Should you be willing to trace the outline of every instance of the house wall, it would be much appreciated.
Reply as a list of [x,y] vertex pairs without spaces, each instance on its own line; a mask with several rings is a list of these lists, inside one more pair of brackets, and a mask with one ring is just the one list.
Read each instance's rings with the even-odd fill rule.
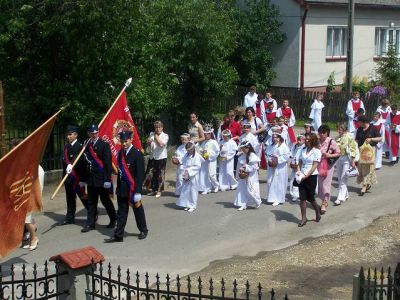
[[[346,61],[326,61],[327,29],[328,26],[347,26],[347,6],[318,6],[314,5],[310,7],[306,23],[305,79],[304,87],[311,87],[326,86],[328,77],[334,71],[336,84],[342,84],[346,73]],[[382,9],[374,8],[356,7],[355,14],[353,68],[353,76],[367,77],[369,80],[375,78],[375,72],[376,62],[374,62],[375,36],[375,27],[388,27],[390,22],[394,22],[395,27],[400,27],[400,9]]]
[[271,0],[270,3],[278,7],[282,15],[278,19],[283,23],[281,29],[286,35],[286,39],[282,44],[275,46],[272,50],[273,59],[273,64],[277,77],[272,83],[272,86],[293,87],[298,87],[299,83],[300,65],[300,49],[301,23],[302,13],[301,8],[297,2],[292,0]]

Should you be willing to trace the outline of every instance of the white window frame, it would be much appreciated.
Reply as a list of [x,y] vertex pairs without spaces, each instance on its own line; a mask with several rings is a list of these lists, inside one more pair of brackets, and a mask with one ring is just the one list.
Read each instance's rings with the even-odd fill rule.
[[375,57],[385,57],[387,54],[388,49],[391,42],[393,42],[395,46],[397,56],[398,55],[400,55],[400,27],[376,27],[375,30],[375,54],[374,52]]
[[348,30],[347,26],[327,26],[327,33],[326,54],[326,58],[330,59],[341,58],[347,58],[347,42]]

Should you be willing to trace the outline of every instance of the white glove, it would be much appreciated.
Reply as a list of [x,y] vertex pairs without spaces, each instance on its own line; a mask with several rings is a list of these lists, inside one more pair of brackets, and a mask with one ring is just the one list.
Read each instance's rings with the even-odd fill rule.
[[134,201],[135,203],[141,200],[142,196],[140,193],[135,193],[134,196]]
[[66,168],[66,173],[69,174],[71,173],[73,168],[71,164],[68,164]]
[[81,182],[80,180],[79,185],[81,188],[85,187],[86,183],[85,182]]
[[103,188],[104,187],[106,189],[112,188],[111,187],[111,182],[104,182]]

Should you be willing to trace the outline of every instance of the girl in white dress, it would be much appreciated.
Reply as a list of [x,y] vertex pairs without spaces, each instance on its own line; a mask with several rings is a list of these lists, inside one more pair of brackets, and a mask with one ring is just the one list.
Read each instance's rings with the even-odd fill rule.
[[244,141],[240,144],[239,149],[242,153],[239,157],[237,166],[238,188],[237,188],[235,197],[234,204],[238,209],[240,211],[245,210],[248,206],[252,206],[258,208],[261,204],[261,200],[259,186],[259,182],[258,173],[260,158],[256,154],[250,142]]
[[375,155],[376,153],[375,164],[375,169],[380,169],[382,166],[382,159],[383,149],[385,142],[385,126],[386,120],[381,119],[381,113],[379,112],[375,112],[373,117],[373,121],[371,123],[380,134],[382,138],[380,142],[377,143],[376,148]]
[[285,202],[285,197],[287,188],[288,180],[288,172],[287,163],[289,159],[290,155],[290,150],[284,142],[283,137],[279,134],[273,134],[273,144],[269,147],[268,147],[266,152],[268,165],[267,176],[267,202],[275,206]]
[[312,123],[313,128],[317,131],[318,129],[322,124],[322,109],[325,107],[323,103],[323,95],[320,93],[319,93],[311,106],[311,111],[309,117],[309,118],[313,120]]
[[183,157],[186,155],[186,151],[185,146],[189,141],[190,137],[190,134],[186,133],[185,133],[181,135],[181,144],[177,149],[173,157],[172,158],[172,163],[177,166],[176,173],[176,180],[175,195],[179,196],[180,194],[180,190],[182,186],[183,182],[182,175],[183,170],[182,161]]
[[211,126],[205,125],[204,129],[205,139],[201,144],[200,150],[201,154],[204,159],[201,169],[200,176],[200,189],[202,192],[202,194],[207,194],[211,192],[211,190],[216,193],[218,192],[219,188],[219,184],[217,178],[217,159],[219,155],[220,148],[217,142],[214,138],[213,129]]
[[234,175],[234,158],[236,154],[238,147],[236,143],[232,138],[230,129],[222,131],[223,140],[220,144],[220,153],[219,176],[219,186],[221,191],[225,191],[231,189],[236,189],[238,183]]
[[292,201],[298,201],[299,199],[299,189],[297,185],[298,184],[294,185],[295,180],[295,176],[297,169],[299,158],[301,151],[304,147],[305,137],[304,135],[298,135],[297,138],[297,143],[292,147],[291,152],[290,162],[291,174],[289,178],[289,191],[292,198]]
[[199,173],[201,166],[202,161],[202,157],[196,152],[195,145],[195,141],[189,141],[185,147],[187,152],[182,161],[182,186],[180,191],[180,195],[176,203],[177,206],[183,207],[185,211],[192,212],[196,209],[197,205],[198,193],[198,189]]

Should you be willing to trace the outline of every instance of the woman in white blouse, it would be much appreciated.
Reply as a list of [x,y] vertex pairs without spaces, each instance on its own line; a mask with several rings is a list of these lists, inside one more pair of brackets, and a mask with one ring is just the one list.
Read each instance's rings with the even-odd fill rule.
[[315,199],[315,193],[317,182],[317,178],[318,172],[317,168],[319,163],[321,160],[321,152],[318,148],[318,139],[316,134],[312,133],[313,134],[306,134],[305,144],[305,148],[301,151],[299,159],[298,170],[296,175],[296,179],[299,184],[300,205],[301,213],[301,220],[297,226],[302,227],[307,224],[306,211],[307,205],[306,201],[309,201],[312,205],[315,211],[316,215],[315,221],[319,222],[321,218],[320,209]]

